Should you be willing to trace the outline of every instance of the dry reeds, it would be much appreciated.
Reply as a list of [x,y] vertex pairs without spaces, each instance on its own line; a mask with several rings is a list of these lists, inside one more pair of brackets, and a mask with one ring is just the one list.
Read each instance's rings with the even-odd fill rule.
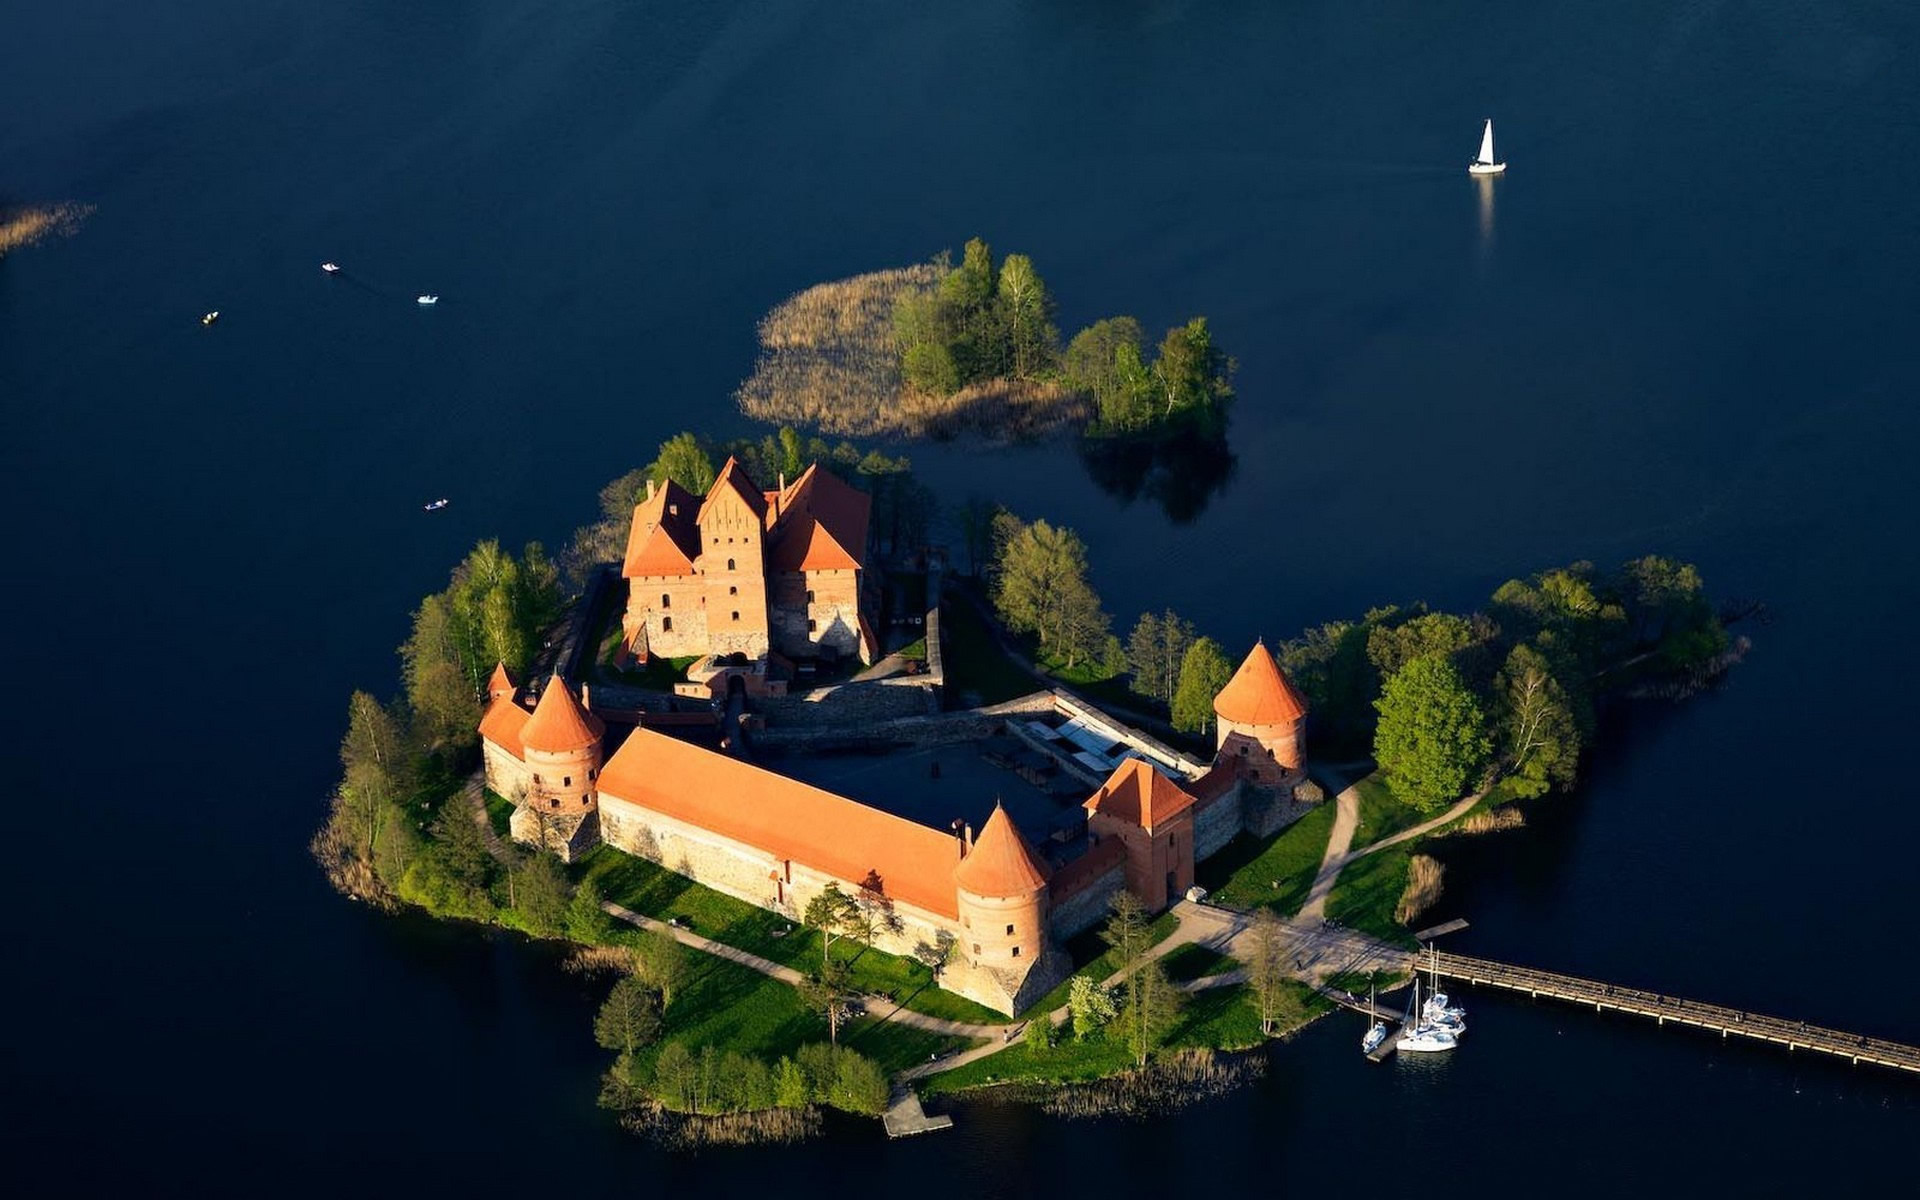
[[1433,906],[1442,895],[1444,868],[1435,858],[1417,853],[1410,858],[1407,886],[1396,907],[1395,920],[1401,924],[1409,924]]
[[818,1108],[782,1108],[710,1115],[677,1113],[655,1103],[622,1115],[621,1124],[631,1132],[643,1135],[669,1148],[685,1150],[711,1146],[736,1146],[795,1143],[818,1134],[822,1123]]
[[0,258],[15,249],[31,245],[50,235],[71,235],[84,217],[93,211],[91,206],[73,204],[7,209],[0,209]]
[[578,947],[571,952],[563,964],[563,969],[569,973],[590,976],[605,974],[627,974],[634,970],[634,957],[632,952],[625,947],[596,945]]
[[1011,438],[1033,436],[1087,417],[1085,398],[1048,382],[999,380],[973,385],[950,396],[923,395],[905,385],[893,328],[893,311],[902,297],[935,289],[942,271],[931,263],[864,274],[811,287],[784,301],[758,323],[761,352],[752,375],[735,392],[740,411],[755,419],[849,436],[912,438],[976,433]]
[[1232,1090],[1262,1075],[1266,1061],[1262,1057],[1245,1055],[1224,1056],[1204,1048],[1180,1050],[1151,1062],[1148,1066],[1092,1082],[1072,1084],[1038,1093],[1034,1088],[1014,1089],[1019,1098],[1037,1099],[1048,1114],[1075,1119],[1116,1116],[1138,1118],[1169,1112]]
[[1490,809],[1483,809],[1473,812],[1452,831],[1463,836],[1474,836],[1504,831],[1523,827],[1526,823],[1523,812],[1517,807],[1509,805]]

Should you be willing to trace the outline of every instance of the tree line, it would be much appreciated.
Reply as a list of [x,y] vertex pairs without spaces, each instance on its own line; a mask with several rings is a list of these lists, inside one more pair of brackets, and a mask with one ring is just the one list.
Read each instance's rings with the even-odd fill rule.
[[1310,702],[1313,737],[1334,754],[1370,749],[1402,800],[1431,812],[1498,777],[1515,796],[1528,797],[1574,785],[1583,749],[1592,742],[1600,700],[1654,676],[1682,676],[1713,666],[1728,650],[1728,636],[1695,566],[1648,555],[1606,573],[1583,561],[1501,584],[1483,609],[1463,614],[1432,611],[1423,605],[1376,608],[1357,621],[1336,621],[1309,630],[1279,649],[1280,664]]
[[737,459],[757,485],[772,489],[783,476],[789,484],[815,462],[871,497],[870,527],[876,546],[889,555],[925,542],[937,508],[932,491],[912,474],[911,460],[860,448],[847,441],[832,443],[785,426],[762,437],[716,442],[688,430],[661,442],[652,461],[615,479],[599,491],[600,518],[575,532],[565,557],[569,573],[582,582],[593,565],[622,557],[635,506],[645,500],[649,481],[657,487],[671,480],[699,498],[710,489],[728,456]]
[[1029,256],[1010,252],[996,264],[989,244],[978,238],[967,241],[957,266],[944,255],[935,262],[941,274],[934,290],[903,292],[894,309],[894,331],[904,378],[913,390],[946,397],[974,385],[1003,380],[1053,384],[1091,398],[1093,415],[1084,432],[1099,438],[1184,427],[1215,433],[1224,430],[1226,411],[1234,397],[1230,381],[1236,364],[1215,345],[1205,317],[1197,317],[1168,330],[1150,359],[1140,321],[1128,315],[1102,319],[1075,335],[1063,352],[1054,318],[1057,305]]

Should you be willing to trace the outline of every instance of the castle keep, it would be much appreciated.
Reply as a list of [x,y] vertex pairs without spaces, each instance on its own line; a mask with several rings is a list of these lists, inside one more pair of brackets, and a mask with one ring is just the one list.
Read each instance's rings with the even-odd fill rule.
[[[1154,759],[1129,749],[1084,803],[1085,829],[1072,846],[1052,846],[1044,858],[999,805],[976,833],[958,822],[952,831],[920,823],[645,727],[642,723],[605,759],[606,728],[556,674],[530,705],[503,669],[496,671],[481,731],[488,788],[515,801],[512,835],[570,860],[602,841],[729,895],[796,920],[829,883],[852,895],[875,876],[901,921],[875,945],[897,955],[950,942],[954,951],[940,975],[940,986],[1012,1015],[1058,984],[1070,967],[1058,943],[1101,922],[1116,891],[1130,890],[1155,911],[1180,898],[1193,883],[1194,867],[1242,831],[1270,835],[1318,796],[1303,773],[1305,705],[1264,645],[1258,643],[1214,702],[1220,731],[1212,763],[1194,763],[1160,747]],[[723,476],[693,521],[703,538],[689,563],[714,554],[737,565],[713,585],[695,570],[690,588],[738,587],[748,557],[784,519],[752,507],[751,494]],[[640,507],[634,539],[645,552],[676,492],[670,485]],[[810,562],[833,561],[792,549],[768,559],[806,575]],[[816,514],[801,516],[808,546],[834,538]],[[638,603],[645,621],[688,610]],[[779,494],[792,503],[808,479],[832,478],[813,471]],[[629,577],[652,589],[662,575],[635,574],[629,553]],[[1101,716],[1076,702],[1077,721]],[[707,526],[703,516],[718,496],[717,518]]]

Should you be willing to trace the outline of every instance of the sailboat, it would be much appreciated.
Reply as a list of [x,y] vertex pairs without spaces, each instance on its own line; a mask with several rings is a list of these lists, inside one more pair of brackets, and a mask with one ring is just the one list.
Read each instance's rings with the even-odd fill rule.
[[1480,149],[1475,159],[1469,166],[1469,173],[1475,175],[1491,175],[1503,173],[1507,165],[1494,159],[1493,135],[1490,118],[1485,123]]
[[1376,1010],[1375,989],[1370,984],[1369,1011],[1372,1024],[1362,1043],[1363,1053],[1370,1055],[1386,1040],[1389,1032],[1386,1025],[1380,1021]]
[[[1408,1033],[1403,1033],[1398,1043],[1398,1048],[1401,1052],[1426,1053],[1446,1052],[1455,1049],[1458,1043],[1456,1033],[1422,1021]],[[1409,1008],[1409,1022],[1414,1019],[1413,1015],[1421,1011],[1418,974],[1413,979],[1413,993]]]
[[1451,1005],[1448,995],[1441,990],[1437,973],[1437,952],[1430,942],[1430,993],[1420,1013],[1423,1023],[1445,1029],[1458,1035],[1464,1033],[1466,1010],[1462,1007]]

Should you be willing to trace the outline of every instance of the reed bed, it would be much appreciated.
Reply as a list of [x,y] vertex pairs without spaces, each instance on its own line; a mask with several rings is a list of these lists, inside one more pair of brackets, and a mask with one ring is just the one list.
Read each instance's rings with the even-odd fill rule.
[[1442,895],[1444,868],[1437,860],[1427,855],[1415,854],[1410,858],[1407,885],[1396,907],[1395,920],[1403,925],[1409,924],[1431,908]]
[[713,1146],[740,1146],[796,1143],[819,1134],[823,1120],[817,1107],[783,1108],[708,1115],[675,1112],[657,1104],[625,1113],[620,1120],[624,1128],[674,1150],[690,1150]]
[[1094,1081],[1056,1086],[1009,1084],[1000,1094],[1016,1100],[1036,1102],[1049,1114],[1074,1119],[1109,1117],[1141,1118],[1170,1112],[1231,1091],[1261,1076],[1266,1060],[1260,1055],[1223,1055],[1204,1048],[1189,1048],[1170,1053],[1141,1068]]
[[893,311],[902,297],[934,290],[942,272],[934,263],[915,266],[872,272],[811,287],[782,302],[758,323],[761,350],[752,375],[735,392],[742,413],[761,421],[847,436],[899,438],[947,437],[971,432],[1001,438],[1035,437],[1088,416],[1086,399],[1048,382],[991,380],[946,396],[923,395],[906,386],[894,337]]
[[1509,805],[1491,809],[1483,809],[1473,812],[1452,831],[1463,836],[1476,836],[1524,827],[1526,823],[1524,813],[1517,807]]
[[81,221],[93,211],[92,206],[73,204],[0,209],[0,258],[16,249],[32,245],[48,236],[69,236],[77,230]]

